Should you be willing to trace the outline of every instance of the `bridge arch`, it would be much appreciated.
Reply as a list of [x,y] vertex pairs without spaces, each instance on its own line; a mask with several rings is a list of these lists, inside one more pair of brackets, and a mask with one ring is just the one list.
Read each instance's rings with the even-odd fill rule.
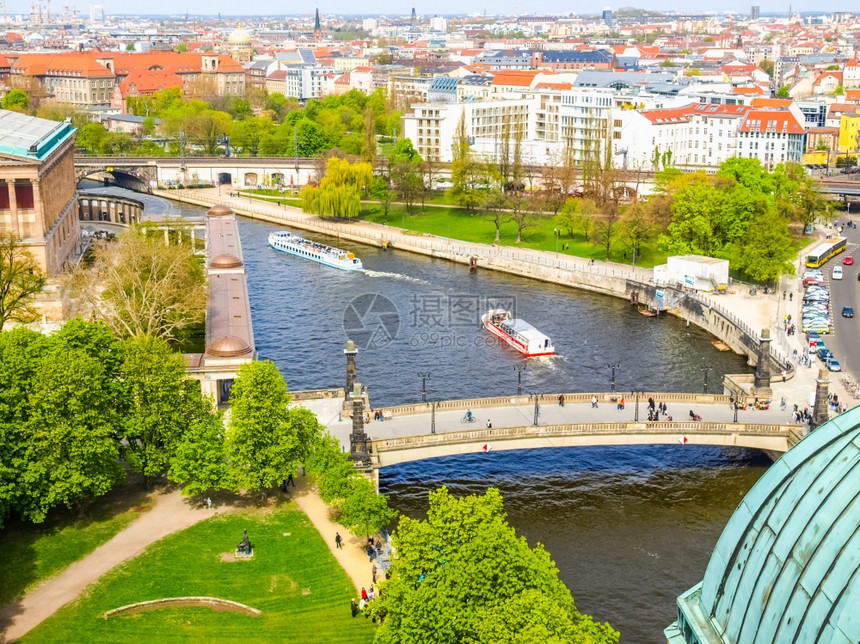
[[119,187],[138,192],[146,193],[150,191],[150,185],[147,179],[139,174],[108,167],[101,169],[86,169],[81,171],[78,175],[77,183],[79,183],[85,179],[103,180],[105,184],[113,183]]
[[492,428],[373,440],[368,442],[373,470],[413,461],[486,451],[486,445],[493,451],[571,447],[630,445],[669,445],[686,444],[759,449],[771,453],[784,453],[801,438],[798,425],[749,424],[712,422],[660,422],[652,423],[617,423],[575,424]]

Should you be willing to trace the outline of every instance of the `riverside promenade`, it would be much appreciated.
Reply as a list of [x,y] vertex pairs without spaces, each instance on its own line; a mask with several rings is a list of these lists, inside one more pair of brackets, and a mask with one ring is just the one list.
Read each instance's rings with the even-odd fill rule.
[[[609,262],[591,262],[585,259],[537,250],[472,243],[402,230],[396,227],[360,221],[337,223],[304,213],[298,208],[228,194],[227,187],[222,187],[219,194],[219,188],[154,191],[158,196],[208,207],[218,203],[229,206],[238,214],[282,225],[375,245],[389,240],[394,246],[466,263],[471,256],[507,258],[553,270],[543,272],[544,280],[551,281],[553,274],[574,273],[585,276],[586,288],[600,292],[609,292],[600,288],[601,280],[624,280],[645,284],[652,281],[653,270]],[[748,333],[757,335],[762,329],[770,329],[773,353],[787,362],[795,350],[802,354],[807,340],[802,333],[788,336],[782,330],[782,318],[789,313],[793,320],[799,320],[803,289],[798,277],[804,270],[799,258],[795,263],[795,275],[783,278],[775,293],[751,295],[747,286],[736,285],[732,292],[722,295],[696,294],[697,300],[721,312]],[[776,422],[788,423],[794,405],[811,408],[821,364],[813,359],[812,366],[786,370],[785,383],[779,370],[773,370],[771,383],[774,404],[769,412],[739,411],[739,421],[746,414],[780,413],[780,400],[785,399],[788,408]],[[372,424],[371,436],[377,436],[376,425],[385,425],[384,433],[429,431],[431,411],[429,407],[408,420]],[[489,411],[477,421],[485,423],[488,415],[494,427],[521,425],[524,418],[530,422],[533,414],[530,403],[519,410],[505,408]],[[336,425],[345,422],[336,418],[343,399],[302,403],[319,412],[320,418],[336,435],[341,433]],[[594,414],[587,409],[575,420],[563,419],[570,422],[620,422],[617,410],[603,403]],[[853,406],[858,403],[845,389],[837,374],[828,374],[830,392],[837,394],[841,402]],[[437,411],[436,431],[462,430],[457,416]],[[714,420],[732,412],[726,404],[715,406],[713,417],[707,409],[700,413],[707,420]],[[552,401],[544,401],[540,404],[544,414],[551,414]],[[565,415],[577,414],[575,406],[566,405]],[[626,407],[632,421],[632,400],[627,396]],[[782,291],[793,293],[793,300],[783,299]],[[681,420],[674,405],[670,409],[676,421]],[[542,416],[542,422],[550,422],[551,415]],[[493,270],[495,266],[488,264],[485,268]],[[823,236],[827,229],[817,231]]]

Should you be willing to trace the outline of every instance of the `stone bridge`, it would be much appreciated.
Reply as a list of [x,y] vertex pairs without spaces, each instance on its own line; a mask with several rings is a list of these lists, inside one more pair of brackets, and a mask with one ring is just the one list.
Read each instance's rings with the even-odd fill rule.
[[509,450],[591,446],[660,444],[671,445],[709,445],[758,449],[773,453],[784,453],[802,438],[801,426],[786,424],[767,424],[720,422],[660,422],[550,424],[546,425],[526,425],[447,432],[370,440],[367,444],[373,470],[406,462],[455,455]]

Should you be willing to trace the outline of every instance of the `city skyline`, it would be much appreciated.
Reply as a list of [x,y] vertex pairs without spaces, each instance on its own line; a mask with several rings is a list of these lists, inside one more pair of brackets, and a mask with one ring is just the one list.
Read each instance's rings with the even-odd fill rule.
[[[556,0],[548,0],[536,6],[520,0],[503,0],[493,3],[479,2],[465,10],[463,4],[452,0],[416,4],[416,11],[421,16],[444,15],[479,15],[483,14],[499,16],[518,15],[599,15],[605,5],[615,11],[622,7],[667,12],[684,10],[673,0],[656,0],[618,5],[595,3],[567,3]],[[208,2],[204,0],[191,0],[181,5],[165,0],[157,0],[147,3],[145,13],[138,12],[141,6],[130,0],[109,0],[92,4],[104,4],[107,15],[147,16],[158,15],[191,15],[216,16],[268,16],[313,14],[313,7],[304,12],[286,13],[274,11],[271,3],[260,0],[253,0],[243,3],[244,13],[235,13],[235,5]],[[856,7],[846,0],[837,0],[825,9],[811,1],[795,2],[734,2],[720,7],[717,15],[729,12],[748,14],[752,4],[760,5],[762,16],[787,14],[790,6],[793,13],[826,13],[852,10]],[[411,2],[393,3],[376,0],[362,4],[362,11],[356,11],[355,4],[342,0],[331,0],[317,5],[322,15],[380,15],[391,16],[408,15],[411,10]],[[31,3],[18,0],[7,3],[6,12],[10,15],[28,15],[31,10]],[[78,12],[87,11],[88,4],[78,5]],[[701,13],[714,12],[710,10]]]

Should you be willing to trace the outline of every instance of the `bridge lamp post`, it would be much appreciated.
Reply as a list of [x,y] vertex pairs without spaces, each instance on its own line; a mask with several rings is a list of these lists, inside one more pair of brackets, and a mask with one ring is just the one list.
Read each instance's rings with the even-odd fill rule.
[[640,390],[633,390],[630,395],[635,397],[634,421],[634,422],[638,422],[639,410],[639,400],[640,394],[644,394],[644,391]]
[[435,400],[430,402],[431,408],[431,434],[436,434],[436,425],[435,412],[436,406],[438,401]]
[[518,375],[517,390],[517,394],[520,395],[522,390],[521,380],[521,376],[522,372],[526,369],[526,365],[514,365],[514,369],[516,370]]
[[422,402],[427,402],[426,393],[427,393],[426,388],[426,379],[430,378],[431,374],[430,372],[419,372],[418,375],[422,380]]
[[616,369],[620,367],[620,363],[615,363],[610,363],[606,366],[611,369],[611,378],[610,382],[611,388],[611,392],[616,392],[616,383],[615,381]]
[[712,367],[704,364],[701,368],[704,374],[703,389],[703,393],[708,394],[708,373]]

